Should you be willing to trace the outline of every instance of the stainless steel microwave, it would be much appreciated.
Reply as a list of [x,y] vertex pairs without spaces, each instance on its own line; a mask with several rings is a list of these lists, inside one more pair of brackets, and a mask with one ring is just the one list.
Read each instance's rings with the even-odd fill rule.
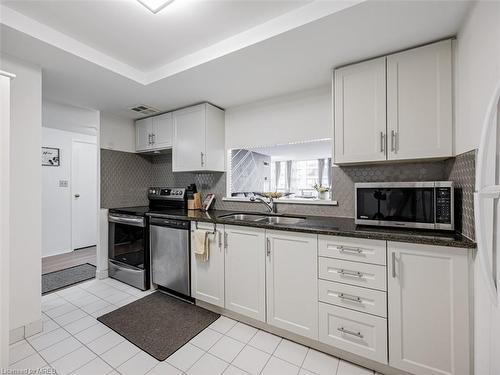
[[428,182],[355,183],[355,224],[398,227],[444,230],[454,230],[454,194],[453,181],[434,181]]

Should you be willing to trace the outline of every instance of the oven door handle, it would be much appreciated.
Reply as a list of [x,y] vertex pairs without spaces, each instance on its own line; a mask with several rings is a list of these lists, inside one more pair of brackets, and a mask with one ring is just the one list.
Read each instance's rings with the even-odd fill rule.
[[135,218],[127,217],[117,216],[110,214],[108,216],[108,221],[111,222],[115,223],[124,224],[141,227],[145,227],[145,225],[144,218]]

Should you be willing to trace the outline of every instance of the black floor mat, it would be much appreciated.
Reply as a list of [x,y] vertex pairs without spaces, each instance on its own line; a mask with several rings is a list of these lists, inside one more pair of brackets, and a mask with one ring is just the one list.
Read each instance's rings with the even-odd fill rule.
[[61,270],[48,273],[42,275],[42,295],[86,280],[95,278],[96,271],[96,267],[88,263],[79,265]]
[[163,361],[221,316],[220,315],[192,304],[180,300],[160,292],[156,292],[133,302],[98,318],[98,320],[125,338],[132,343],[160,361]]

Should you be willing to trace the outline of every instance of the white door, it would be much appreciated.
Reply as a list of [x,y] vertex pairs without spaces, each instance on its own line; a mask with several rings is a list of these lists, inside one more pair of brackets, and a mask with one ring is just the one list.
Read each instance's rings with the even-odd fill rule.
[[225,288],[225,308],[260,321],[265,321],[266,317],[265,290],[265,231],[264,229],[225,225],[225,275],[226,279]]
[[387,57],[387,117],[389,160],[396,160],[422,158],[447,157],[453,156],[452,143],[452,67],[451,40],[441,42],[392,55]]
[[173,163],[173,172],[204,170],[205,146],[205,136],[206,128],[205,124],[206,116],[206,104],[196,106],[173,112],[174,132]]
[[145,119],[135,121],[136,137],[136,151],[144,151],[150,149],[152,145],[153,123],[152,117]]
[[388,242],[388,312],[389,334],[389,365],[408,372],[421,375],[470,375],[469,316],[469,306],[468,249]]
[[98,215],[97,190],[97,146],[95,144],[74,140],[72,144],[72,247],[74,249],[97,245],[97,219]]
[[386,58],[382,57],[335,70],[335,106],[334,110],[335,136],[335,146],[334,154],[336,163],[346,163],[376,161],[386,160]]
[[317,248],[317,234],[295,233],[271,230],[266,232],[267,249],[266,272],[267,306],[267,320],[268,324],[317,340],[318,336],[318,301]]
[[167,113],[162,115],[154,117],[152,119],[153,130],[152,131],[153,137],[152,139],[153,143],[152,147],[155,149],[162,149],[171,148],[173,144],[173,122],[172,113]]
[[[216,235],[209,238],[210,244],[209,261],[204,261],[191,252],[191,289],[192,297],[220,307],[224,307],[224,254],[222,246],[222,242],[223,226],[218,226]],[[198,223],[198,228],[211,231],[214,230],[214,225],[209,223]],[[192,228],[192,238],[191,243],[194,243],[194,228]],[[191,226],[195,226],[194,221]]]

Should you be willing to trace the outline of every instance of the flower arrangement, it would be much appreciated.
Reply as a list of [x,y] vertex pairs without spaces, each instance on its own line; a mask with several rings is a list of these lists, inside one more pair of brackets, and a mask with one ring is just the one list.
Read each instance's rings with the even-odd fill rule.
[[324,186],[323,186],[320,184],[317,183],[313,185],[313,188],[319,193],[325,193],[330,191],[330,187]]

